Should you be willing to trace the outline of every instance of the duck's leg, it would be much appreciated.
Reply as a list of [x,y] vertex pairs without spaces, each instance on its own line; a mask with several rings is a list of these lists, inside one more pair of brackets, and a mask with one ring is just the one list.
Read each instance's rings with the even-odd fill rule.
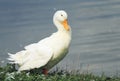
[[48,70],[45,68],[43,68],[42,72],[44,75],[48,75]]

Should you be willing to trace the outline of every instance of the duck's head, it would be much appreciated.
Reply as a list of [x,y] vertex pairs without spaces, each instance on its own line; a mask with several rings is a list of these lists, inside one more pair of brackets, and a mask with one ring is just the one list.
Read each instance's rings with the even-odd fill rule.
[[58,12],[57,10],[53,17],[53,21],[56,26],[58,29],[58,30],[62,30],[69,31],[70,29],[69,25],[68,24],[67,17],[68,17],[67,13],[63,10],[59,10]]

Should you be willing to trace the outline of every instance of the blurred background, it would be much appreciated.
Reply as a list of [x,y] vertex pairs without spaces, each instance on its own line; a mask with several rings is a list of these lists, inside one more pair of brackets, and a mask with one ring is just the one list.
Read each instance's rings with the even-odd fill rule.
[[15,0],[0,0],[0,61],[1,61],[0,65],[5,65],[8,61],[5,59],[8,58],[7,52],[14,53],[24,49],[24,46],[37,42],[42,39],[51,35],[52,33],[57,31],[57,30],[53,23],[52,18],[55,11],[61,9],[65,10],[68,14],[68,17],[69,23],[72,29],[72,41],[69,53],[56,67],[59,67],[59,69],[66,69],[69,71],[79,70],[81,72],[85,72],[85,71],[94,73],[95,74],[102,74],[103,72],[107,75],[114,75],[119,74],[120,70],[120,17],[120,0],[67,0]]

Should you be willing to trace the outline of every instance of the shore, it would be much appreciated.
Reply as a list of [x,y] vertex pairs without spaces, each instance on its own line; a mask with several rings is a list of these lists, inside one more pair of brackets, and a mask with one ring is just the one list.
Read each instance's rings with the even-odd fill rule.
[[73,73],[69,72],[69,73],[66,71],[61,71],[63,70],[59,71],[56,71],[52,72],[47,75],[44,75],[40,73],[36,72],[31,73],[29,72],[24,72],[18,73],[15,68],[14,65],[7,64],[7,65],[3,67],[2,65],[0,68],[0,81],[120,81],[120,77],[116,76],[113,76],[109,77],[104,75],[104,73],[100,76],[94,75],[91,73],[83,73],[81,74],[77,73]]

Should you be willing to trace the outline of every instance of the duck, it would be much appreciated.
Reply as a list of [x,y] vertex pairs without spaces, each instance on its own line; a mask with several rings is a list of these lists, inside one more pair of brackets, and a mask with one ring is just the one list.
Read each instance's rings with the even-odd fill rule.
[[47,37],[43,39],[36,43],[33,43],[24,47],[24,50],[22,50],[14,54],[8,53],[9,57],[7,58],[11,64],[15,64],[19,65],[18,71],[20,72],[22,71],[26,71],[26,70],[28,71],[33,69],[40,68],[44,70],[43,74],[48,74],[48,71],[63,59],[68,53],[71,41],[71,28],[69,24],[68,23],[68,15],[66,11],[62,10],[57,10],[59,11],[56,11],[53,17],[53,22],[56,27],[57,27],[57,31],[49,36],[50,37]]

